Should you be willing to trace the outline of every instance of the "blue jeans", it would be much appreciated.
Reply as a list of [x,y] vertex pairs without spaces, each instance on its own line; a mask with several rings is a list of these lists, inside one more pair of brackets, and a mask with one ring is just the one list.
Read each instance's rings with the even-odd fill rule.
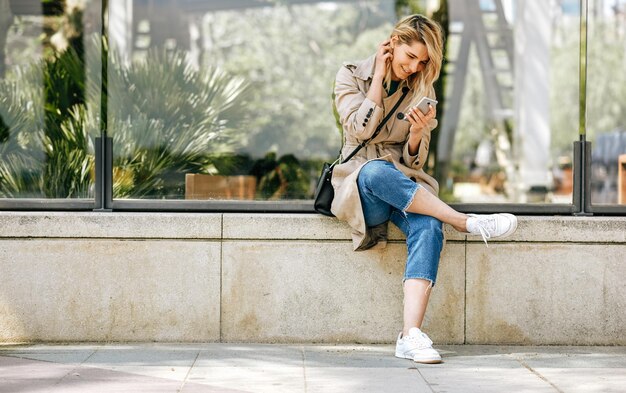
[[443,230],[442,222],[431,216],[405,212],[412,201],[416,192],[421,186],[408,178],[391,163],[383,160],[374,160],[366,164],[360,171],[357,182],[366,224],[369,228],[378,225],[390,220],[406,235],[408,253],[404,276],[404,280],[411,279],[423,279],[428,280],[435,285],[441,251],[443,247]]

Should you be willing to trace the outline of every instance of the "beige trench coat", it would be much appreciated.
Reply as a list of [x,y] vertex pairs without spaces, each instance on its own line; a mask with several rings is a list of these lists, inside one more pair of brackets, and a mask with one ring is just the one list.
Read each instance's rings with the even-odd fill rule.
[[[333,172],[332,184],[336,193],[330,210],[341,220],[345,221],[351,226],[354,250],[365,250],[376,246],[381,248],[386,246],[387,236],[387,223],[371,228],[366,227],[357,184],[357,177],[364,164],[371,160],[382,159],[393,163],[397,169],[437,196],[439,188],[437,181],[422,170],[428,155],[431,132],[437,125],[437,120],[431,120],[425,130],[417,156],[410,155],[408,149],[408,140],[410,123],[397,119],[396,113],[407,110],[410,104],[412,93],[410,91],[393,116],[387,122],[377,137],[355,155],[350,161],[336,166]],[[379,124],[402,95],[402,87],[406,86],[406,81],[402,82],[395,93],[383,99],[382,108],[366,97],[374,73],[375,55],[362,61],[345,63],[337,73],[335,85],[335,102],[344,131],[344,142],[341,153],[342,157],[348,156],[360,142],[371,137]]]

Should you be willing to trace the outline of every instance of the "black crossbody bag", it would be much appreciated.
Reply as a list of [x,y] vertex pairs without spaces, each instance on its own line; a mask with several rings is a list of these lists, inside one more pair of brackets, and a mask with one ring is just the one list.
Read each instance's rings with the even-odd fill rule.
[[[329,163],[324,163],[320,177],[318,180],[314,196],[314,209],[321,214],[332,217],[335,215],[331,212],[331,205],[334,198],[334,190],[331,183],[332,175],[335,165],[339,162],[340,158],[331,164]],[[348,161],[379,134],[383,127],[397,109],[408,93],[410,91],[408,87],[404,87],[402,96],[396,103],[392,109],[378,126],[371,138],[368,139],[362,142],[341,162],[342,164]]]

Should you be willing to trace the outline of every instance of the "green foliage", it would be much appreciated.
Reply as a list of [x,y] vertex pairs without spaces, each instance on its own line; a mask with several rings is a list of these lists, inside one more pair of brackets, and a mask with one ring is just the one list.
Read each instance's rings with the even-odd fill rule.
[[[119,198],[183,197],[184,172],[236,175],[254,173],[258,179],[260,198],[310,198],[310,180],[319,167],[308,168],[316,160],[335,157],[342,140],[334,131],[341,128],[335,108],[330,103],[333,79],[343,60],[360,60],[374,53],[378,43],[389,33],[394,11],[372,3],[296,4],[278,0],[277,6],[206,14],[202,28],[208,38],[198,71],[189,66],[186,52],[151,49],[142,60],[127,64],[103,47],[102,55],[107,59],[104,85],[98,77],[100,70],[86,70],[81,47],[54,55],[28,68],[11,68],[0,84],[0,197],[93,197],[93,138],[103,130],[114,139],[114,197]],[[626,92],[624,38],[614,26],[595,21],[590,25],[587,97],[589,137],[626,125]],[[579,45],[578,23],[555,26],[551,63],[551,98],[550,116],[552,155],[571,154],[571,142],[577,138],[579,86],[577,70]],[[457,174],[471,158],[479,141],[491,137],[485,115],[484,89],[476,53],[472,52],[454,151]],[[405,0],[395,2],[398,16],[422,11],[423,1]],[[68,38],[80,14],[62,15],[53,12],[55,27],[67,26]],[[445,1],[434,16],[446,29]],[[86,53],[88,59],[100,58],[100,52]],[[64,2],[50,1],[48,6],[65,7]],[[435,154],[437,139],[433,137],[430,154]],[[438,97],[442,100],[442,85],[438,86]],[[77,29],[72,37],[82,36]]]
[[43,174],[43,191],[47,198],[71,198],[80,197],[85,198],[89,196],[90,178],[89,174],[93,159],[93,147],[89,138],[87,127],[87,120],[84,102],[85,81],[84,68],[84,59],[71,48],[44,63],[44,90],[45,104],[44,108],[45,120],[45,131],[42,137],[43,146],[46,159]]
[[301,160],[321,157],[328,159],[337,155],[341,142],[336,132],[336,124],[329,100],[335,76],[343,61],[364,59],[375,52],[377,45],[390,32],[392,16],[381,8],[370,4],[348,4],[337,3],[332,6],[315,4],[270,7],[263,9],[228,11],[207,15],[203,29],[209,31],[208,51],[204,53],[203,64],[221,64],[229,72],[246,77],[251,83],[251,98],[246,107],[250,122],[240,150],[261,158],[270,150],[278,155],[295,154]]
[[215,156],[209,157],[213,167],[208,170],[209,174],[218,174],[226,176],[233,176],[250,175],[252,168],[255,164],[255,160],[248,154],[232,154],[216,154]]
[[[69,49],[59,52],[46,50],[45,60],[25,68],[13,71],[13,75],[0,82],[2,97],[0,101],[0,115],[3,119],[0,125],[0,196],[11,197],[83,198],[90,197],[91,171],[93,164],[93,148],[88,132],[96,130],[95,123],[89,121],[85,107],[85,65],[83,53],[81,12],[80,6],[68,11],[66,1],[42,1],[45,34],[41,42],[46,47],[60,20],[65,20],[66,29],[72,33],[67,36],[76,40]],[[54,16],[63,15],[60,19]]]
[[[113,57],[109,68],[109,84],[104,86],[104,91],[117,93],[107,104],[109,109],[108,128],[114,140],[115,161],[114,192],[115,197],[162,197],[174,192],[179,197],[184,194],[184,172],[206,172],[220,153],[229,152],[238,140],[234,130],[240,127],[245,118],[241,113],[240,101],[247,88],[242,78],[233,78],[216,68],[198,72],[188,66],[183,52],[150,51],[146,62],[126,67]],[[15,79],[0,80],[0,116],[4,120],[0,127],[0,197],[92,198],[94,151],[92,136],[98,135],[104,123],[99,117],[99,111],[86,109],[85,96],[98,98],[101,89],[92,79],[86,84],[84,60],[71,49],[26,70],[17,72]]]
[[422,5],[423,1],[417,0],[395,0],[395,9],[397,17],[401,17],[418,13],[420,14],[424,14],[423,6]]
[[258,181],[257,192],[257,198],[272,200],[283,199],[300,199],[309,198],[309,179],[303,170],[297,158],[291,154],[285,155],[277,159],[276,153],[270,152],[263,158],[258,160],[251,169],[250,174],[256,176]]
[[59,198],[86,198],[90,196],[90,186],[93,181],[91,174],[94,164],[94,158],[93,154],[94,148],[92,141],[89,137],[88,128],[93,127],[95,122],[89,120],[84,105],[76,105],[70,109],[67,117],[63,119],[52,118],[51,120],[60,120],[61,124],[48,127],[43,139],[44,151],[46,155],[46,161],[43,174],[43,189],[46,197]]
[[[41,189],[42,178],[38,170],[44,158],[42,151],[41,138],[44,128],[42,112],[34,110],[35,105],[43,106],[41,97],[36,96],[37,91],[32,88],[25,88],[24,84],[18,81],[0,80],[0,116],[3,120],[3,126],[0,132],[2,139],[0,146],[0,197],[11,198],[20,196],[33,197],[43,196]],[[19,80],[23,81],[30,76],[35,76],[36,72],[22,72]]]
[[[3,142],[0,146],[0,195],[7,197],[25,197],[72,198],[89,196],[90,177],[89,172],[94,160],[90,154],[93,149],[88,134],[87,120],[84,108],[84,70],[81,59],[74,50],[69,50],[52,58],[18,73],[16,80],[4,80],[0,82],[0,114],[4,119]],[[43,69],[43,77],[37,74]]]
[[[216,67],[210,67],[201,72],[191,69],[183,52],[168,53],[155,49],[148,53],[146,61],[125,65],[113,54],[109,55],[106,40],[92,39],[87,47],[87,55],[83,46],[83,20],[84,4],[50,0],[42,2],[44,13],[44,36],[40,39],[46,53],[42,62],[22,69],[13,69],[11,76],[0,83],[0,197],[92,197],[93,167],[94,163],[92,137],[108,130],[114,140],[114,197],[162,197],[172,193],[183,196],[185,171],[208,172],[218,155],[232,150],[239,138],[233,131],[241,126],[246,117],[242,116],[241,101],[247,88],[243,78],[233,78]],[[102,69],[86,70],[85,55],[91,60],[104,58],[106,75],[101,75]],[[61,48],[51,45],[51,35],[62,32]],[[108,114],[107,118],[100,118],[100,113]],[[91,61],[91,65],[99,66],[98,61]]]
[[[588,51],[586,100],[587,108],[587,140],[592,140],[596,135],[626,127],[626,75],[623,71],[626,66],[626,36],[620,33],[616,25],[599,19],[590,22],[587,46]],[[577,24],[567,24],[559,28],[555,33],[560,45],[554,45],[552,52],[550,111],[551,141],[551,150],[554,158],[564,155],[572,157],[572,142],[578,140],[579,120],[579,86],[578,70],[580,37]]]
[[[153,198],[183,196],[184,172],[207,173],[242,173],[252,169],[255,157],[264,157],[268,151],[277,153],[272,164],[259,178],[260,193],[266,197],[309,198],[311,169],[304,169],[312,157],[335,157],[341,141],[333,131],[337,123],[333,118],[328,99],[331,84],[342,61],[365,58],[374,52],[377,44],[389,31],[391,17],[382,8],[368,4],[337,4],[337,9],[321,5],[292,5],[279,3],[276,7],[217,13],[216,21],[206,18],[213,42],[200,72],[189,68],[185,53],[152,49],[141,62],[124,63],[103,44],[103,56],[108,59],[104,84],[93,73],[89,79],[73,64],[55,56],[50,59],[49,88],[45,96],[51,103],[37,128],[39,132],[27,149],[11,149],[14,163],[28,168],[14,168],[8,173],[22,173],[25,180],[21,186],[14,185],[14,195],[82,196],[89,193],[85,168],[93,168],[93,148],[87,135],[95,136],[103,129],[114,139],[114,197]],[[73,38],[82,34],[76,22],[81,10],[49,20],[50,32],[61,29],[71,45],[75,45]],[[6,127],[0,127],[0,138],[15,141],[18,133],[15,122],[6,120]],[[237,150],[251,154],[243,162],[233,153]],[[43,184],[45,178],[58,183],[58,187]],[[98,59],[99,53],[86,54],[89,59]],[[40,94],[32,78],[33,95]],[[99,113],[108,113],[107,118],[99,118]],[[39,180],[36,186],[28,174]],[[31,184],[32,193],[26,190],[26,184]]]
[[186,60],[186,53],[180,51],[170,52],[154,49],[149,51],[144,61],[138,61],[127,67],[113,54],[110,59],[107,90],[110,98],[107,103],[109,112],[107,124],[109,135],[113,137],[114,153],[114,166],[118,176],[114,176],[114,197],[183,197],[184,172],[207,173],[219,155],[230,152],[240,139],[242,127],[246,119],[242,112],[242,102],[248,88],[244,78],[235,78],[215,67],[196,72]]

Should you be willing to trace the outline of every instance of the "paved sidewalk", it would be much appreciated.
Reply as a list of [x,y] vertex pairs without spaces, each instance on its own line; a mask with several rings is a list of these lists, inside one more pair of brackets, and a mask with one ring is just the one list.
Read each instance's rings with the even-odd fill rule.
[[563,392],[626,392],[626,347],[437,346],[444,356],[444,363],[437,365],[422,365],[393,357],[393,345],[274,345],[240,344],[117,344],[113,345],[44,345],[0,346],[0,392],[22,393],[29,392],[173,392],[225,392],[322,392],[326,393],[347,392]]

